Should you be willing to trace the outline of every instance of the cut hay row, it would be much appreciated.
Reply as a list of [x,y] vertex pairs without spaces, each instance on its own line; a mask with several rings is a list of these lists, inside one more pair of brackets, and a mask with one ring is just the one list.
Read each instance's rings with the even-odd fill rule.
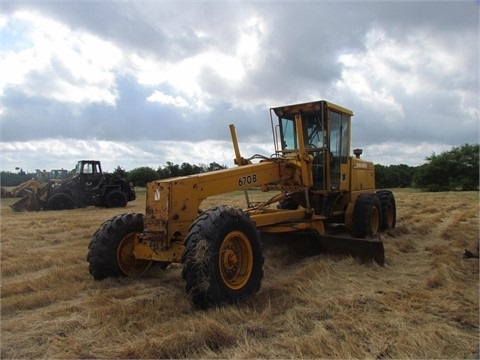
[[[395,193],[398,209],[397,228],[382,236],[385,243],[386,264],[383,268],[375,264],[360,265],[354,259],[315,254],[307,256],[282,242],[265,248],[264,279],[259,293],[241,304],[205,311],[194,311],[185,296],[180,264],[164,270],[156,266],[142,279],[121,278],[95,282],[89,274],[86,259],[87,247],[93,233],[107,218],[122,212],[144,212],[144,192],[124,209],[91,208],[65,211],[14,213],[8,207],[10,199],[1,200],[1,358],[314,358],[472,358],[478,355],[479,275],[478,259],[462,259],[464,249],[479,243],[479,201],[478,192],[424,193],[398,189]],[[221,197],[206,202],[204,208],[217,203],[240,203],[241,195]]]

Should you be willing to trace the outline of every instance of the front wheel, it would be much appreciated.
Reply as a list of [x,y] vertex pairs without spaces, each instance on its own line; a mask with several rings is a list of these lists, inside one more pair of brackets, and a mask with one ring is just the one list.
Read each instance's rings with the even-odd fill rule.
[[112,190],[106,194],[104,202],[105,206],[105,207],[110,208],[122,207],[126,207],[127,203],[127,198],[124,192],[119,190]]
[[221,206],[206,211],[200,215],[192,226],[185,240],[185,249],[183,257],[184,266],[182,275],[186,282],[186,292],[191,298],[195,306],[202,309],[227,303],[234,303],[259,291],[263,274],[263,256],[257,230],[252,220],[243,211],[226,206]]
[[50,210],[69,210],[74,208],[75,207],[75,203],[71,195],[70,195],[66,193],[57,193],[48,198],[46,205],[46,208]]
[[97,280],[103,279],[107,277],[130,276],[141,276],[150,268],[152,261],[136,259],[133,252],[137,234],[143,232],[144,226],[143,215],[136,213],[128,213],[115,216],[104,222],[102,226],[95,232],[90,243],[87,258],[90,274]]

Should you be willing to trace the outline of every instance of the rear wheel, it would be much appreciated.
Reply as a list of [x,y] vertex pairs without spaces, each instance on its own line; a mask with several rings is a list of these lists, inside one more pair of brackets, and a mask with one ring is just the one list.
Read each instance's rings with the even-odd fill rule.
[[381,190],[377,192],[377,193],[381,206],[381,232],[390,229],[394,229],[396,225],[396,205],[394,196],[392,192],[388,190]]
[[185,249],[183,257],[184,266],[182,275],[186,282],[186,290],[195,306],[203,309],[227,303],[234,303],[259,291],[263,274],[263,257],[257,230],[254,224],[247,215],[240,210],[225,206],[221,206],[206,211],[201,214],[192,226],[185,240]]
[[362,238],[369,236],[375,236],[380,231],[381,225],[381,206],[378,197],[374,194],[360,194],[357,198],[354,206],[353,221],[353,237]]
[[90,274],[97,280],[103,279],[107,277],[117,277],[121,275],[128,276],[140,276],[147,272],[151,265],[152,261],[136,259],[133,252],[137,234],[142,232],[144,227],[143,218],[143,214],[133,213],[115,216],[104,222],[100,229],[95,232],[90,243],[87,258]]
[[127,199],[125,193],[119,190],[112,190],[106,194],[104,202],[105,206],[105,207],[109,208],[124,207],[127,205]]
[[74,200],[73,200],[72,196],[66,193],[59,193],[52,195],[47,201],[46,206],[48,210],[66,210],[73,209],[75,206]]

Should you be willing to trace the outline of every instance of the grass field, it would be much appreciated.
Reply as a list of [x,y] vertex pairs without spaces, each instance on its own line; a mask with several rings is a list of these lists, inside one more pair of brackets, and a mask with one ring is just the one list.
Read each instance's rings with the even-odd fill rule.
[[[465,248],[474,247],[479,239],[479,192],[420,193],[409,190],[395,190],[398,212],[396,229],[382,236],[385,244],[386,264],[383,268],[375,264],[360,265],[354,259],[334,257],[323,254],[303,258],[286,244],[265,247],[265,274],[259,294],[241,304],[205,311],[195,311],[185,296],[180,264],[163,270],[155,266],[145,278],[124,278],[95,281],[89,276],[86,255],[91,236],[104,220],[122,212],[144,212],[144,192],[124,209],[89,208],[76,210],[15,213],[8,207],[15,199],[1,199],[1,358],[313,358],[367,358],[386,359],[479,358],[479,260],[461,258]],[[239,202],[238,197],[211,199],[209,204]]]

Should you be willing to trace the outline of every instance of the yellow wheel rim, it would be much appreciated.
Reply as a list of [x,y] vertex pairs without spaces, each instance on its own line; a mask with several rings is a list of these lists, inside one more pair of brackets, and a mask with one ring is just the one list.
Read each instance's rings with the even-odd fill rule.
[[120,242],[117,249],[117,263],[122,273],[127,276],[139,276],[144,274],[148,270],[151,265],[152,261],[136,259],[134,255],[134,248],[136,244],[137,233],[130,233],[123,238]]
[[221,245],[219,257],[219,264],[220,274],[224,284],[231,290],[238,290],[245,286],[251,277],[253,266],[253,251],[248,237],[243,233],[239,231],[232,231],[226,236]]

